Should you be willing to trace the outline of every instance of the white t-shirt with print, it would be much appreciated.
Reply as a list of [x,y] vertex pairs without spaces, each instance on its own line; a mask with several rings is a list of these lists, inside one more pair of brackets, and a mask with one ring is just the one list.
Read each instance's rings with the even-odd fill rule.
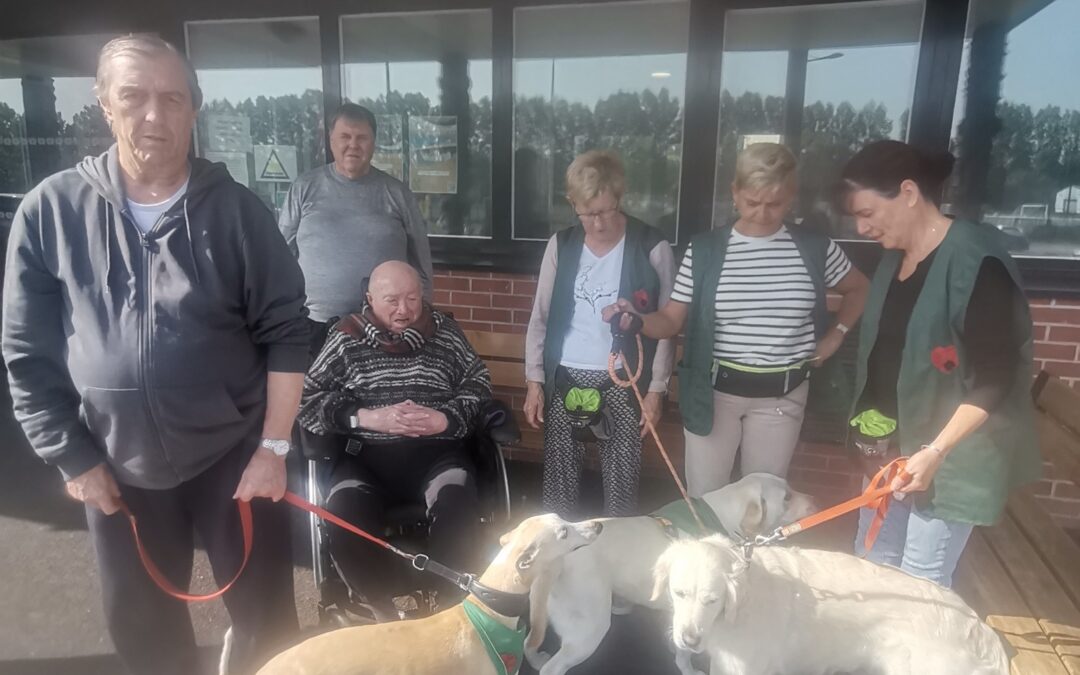
[[573,290],[574,306],[573,314],[563,347],[561,365],[584,370],[606,370],[611,347],[611,337],[610,326],[602,320],[602,309],[617,300],[621,281],[625,244],[625,235],[615,247],[600,258],[591,252],[587,245],[583,245]]
[[184,196],[189,186],[190,175],[175,193],[166,200],[153,204],[144,204],[135,202],[130,199],[125,200],[130,213],[135,223],[143,234],[148,233],[158,221],[160,217]]

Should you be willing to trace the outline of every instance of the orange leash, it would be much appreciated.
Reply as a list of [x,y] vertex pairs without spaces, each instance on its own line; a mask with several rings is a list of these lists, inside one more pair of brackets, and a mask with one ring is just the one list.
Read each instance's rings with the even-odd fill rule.
[[238,501],[238,508],[241,522],[244,554],[240,567],[233,578],[215,592],[205,595],[193,595],[174,586],[155,564],[144,547],[140,537],[136,518],[125,503],[121,502],[120,510],[129,520],[134,536],[138,554],[143,565],[149,575],[158,587],[167,594],[177,599],[189,602],[202,602],[216,599],[228,591],[239,578],[248,563],[253,543],[253,520],[250,502]]
[[861,495],[790,524],[779,528],[770,535],[766,536],[760,535],[754,545],[768,544],[786,539],[790,536],[816,526],[862,507],[871,507],[876,511],[866,535],[863,549],[868,552],[872,549],[886,516],[893,493],[891,486],[892,481],[898,477],[906,482],[912,478],[906,470],[907,457],[900,457],[881,468]]
[[608,364],[608,371],[613,383],[621,388],[630,388],[634,392],[647,428],[651,434],[669,471],[698,526],[703,533],[708,531],[695,506],[677,472],[663,443],[660,438],[651,418],[645,412],[644,399],[637,385],[643,371],[644,360],[642,339],[639,332],[636,336],[638,352],[638,363],[635,372],[629,375],[627,380],[623,380],[617,376],[615,365],[617,357],[621,358],[624,364],[629,368],[625,355],[621,350],[617,356],[614,351],[609,355]]

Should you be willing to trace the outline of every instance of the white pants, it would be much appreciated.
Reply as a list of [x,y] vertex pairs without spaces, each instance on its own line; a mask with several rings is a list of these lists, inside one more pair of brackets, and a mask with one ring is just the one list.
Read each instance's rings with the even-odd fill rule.
[[785,396],[777,398],[750,398],[714,391],[714,413],[713,426],[709,435],[701,436],[685,430],[685,468],[688,490],[691,496],[700,497],[705,493],[727,485],[730,481],[736,453],[742,447],[740,467],[742,475],[754,472],[766,472],[785,478],[792,455],[799,439],[809,388],[809,381],[805,381]]

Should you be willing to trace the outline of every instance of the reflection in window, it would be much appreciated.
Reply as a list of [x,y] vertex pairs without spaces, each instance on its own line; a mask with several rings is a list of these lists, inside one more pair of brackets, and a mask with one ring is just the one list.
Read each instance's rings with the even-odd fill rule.
[[575,156],[592,148],[610,148],[620,153],[626,169],[627,183],[622,210],[664,230],[671,241],[675,242],[683,137],[683,114],[689,22],[689,3],[684,1],[655,1],[568,7],[521,8],[515,11],[514,108],[514,238],[544,239],[557,230],[578,222],[565,198],[565,171]]
[[299,174],[325,163],[325,151],[321,61],[318,22],[315,18],[272,20],[193,22],[186,24],[189,57],[196,69],[205,100],[197,122],[198,155],[225,164],[234,179],[252,189],[271,207],[279,210],[291,183]]
[[92,90],[98,52],[113,35],[87,35],[61,38],[40,38],[0,41],[0,194],[21,195],[49,175],[74,165],[85,156],[103,153],[112,144],[112,137]]
[[1080,89],[1076,85],[1076,67],[1080,62],[1080,44],[1074,36],[1080,22],[1080,0],[992,2],[971,0],[955,115],[952,150],[960,159],[946,196],[947,208],[957,215],[992,225],[1001,232],[1009,248],[1018,255],[1080,258]]
[[491,12],[486,10],[363,15],[341,18],[343,98],[367,107],[377,115],[377,145],[373,165],[405,182],[416,196],[433,235],[492,236],[491,196],[492,45]]
[[783,142],[800,158],[800,193],[794,217],[835,237],[855,237],[853,225],[839,218],[829,202],[830,189],[845,162],[867,142],[888,138],[905,140],[916,73],[924,0],[890,0],[883,2],[867,2],[785,8],[729,11],[726,15],[722,62],[719,140],[713,226],[727,222],[734,214],[730,191],[738,151],[747,144],[764,141]]

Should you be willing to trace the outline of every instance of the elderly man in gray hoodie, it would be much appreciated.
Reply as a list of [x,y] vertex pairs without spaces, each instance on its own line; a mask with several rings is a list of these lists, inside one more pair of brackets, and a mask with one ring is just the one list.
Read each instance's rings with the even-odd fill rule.
[[233,623],[232,672],[251,672],[296,630],[287,518],[281,498],[286,484],[285,460],[307,364],[307,330],[303,277],[268,209],[221,166],[189,157],[192,129],[202,99],[193,69],[174,47],[154,37],[130,36],[110,41],[100,55],[95,91],[117,142],[107,153],[50,177],[25,196],[12,225],[4,284],[3,346],[16,415],[36,453],[63,473],[69,495],[84,502],[99,563],[108,626],[120,657],[132,674],[187,675],[201,671],[187,606],[161,592],[143,568],[126,518],[115,513],[124,505],[138,518],[145,549],[173,584],[188,585],[196,533],[206,548],[218,583],[229,581],[241,566],[243,550],[237,500],[252,501],[255,538],[249,564],[224,599]]

